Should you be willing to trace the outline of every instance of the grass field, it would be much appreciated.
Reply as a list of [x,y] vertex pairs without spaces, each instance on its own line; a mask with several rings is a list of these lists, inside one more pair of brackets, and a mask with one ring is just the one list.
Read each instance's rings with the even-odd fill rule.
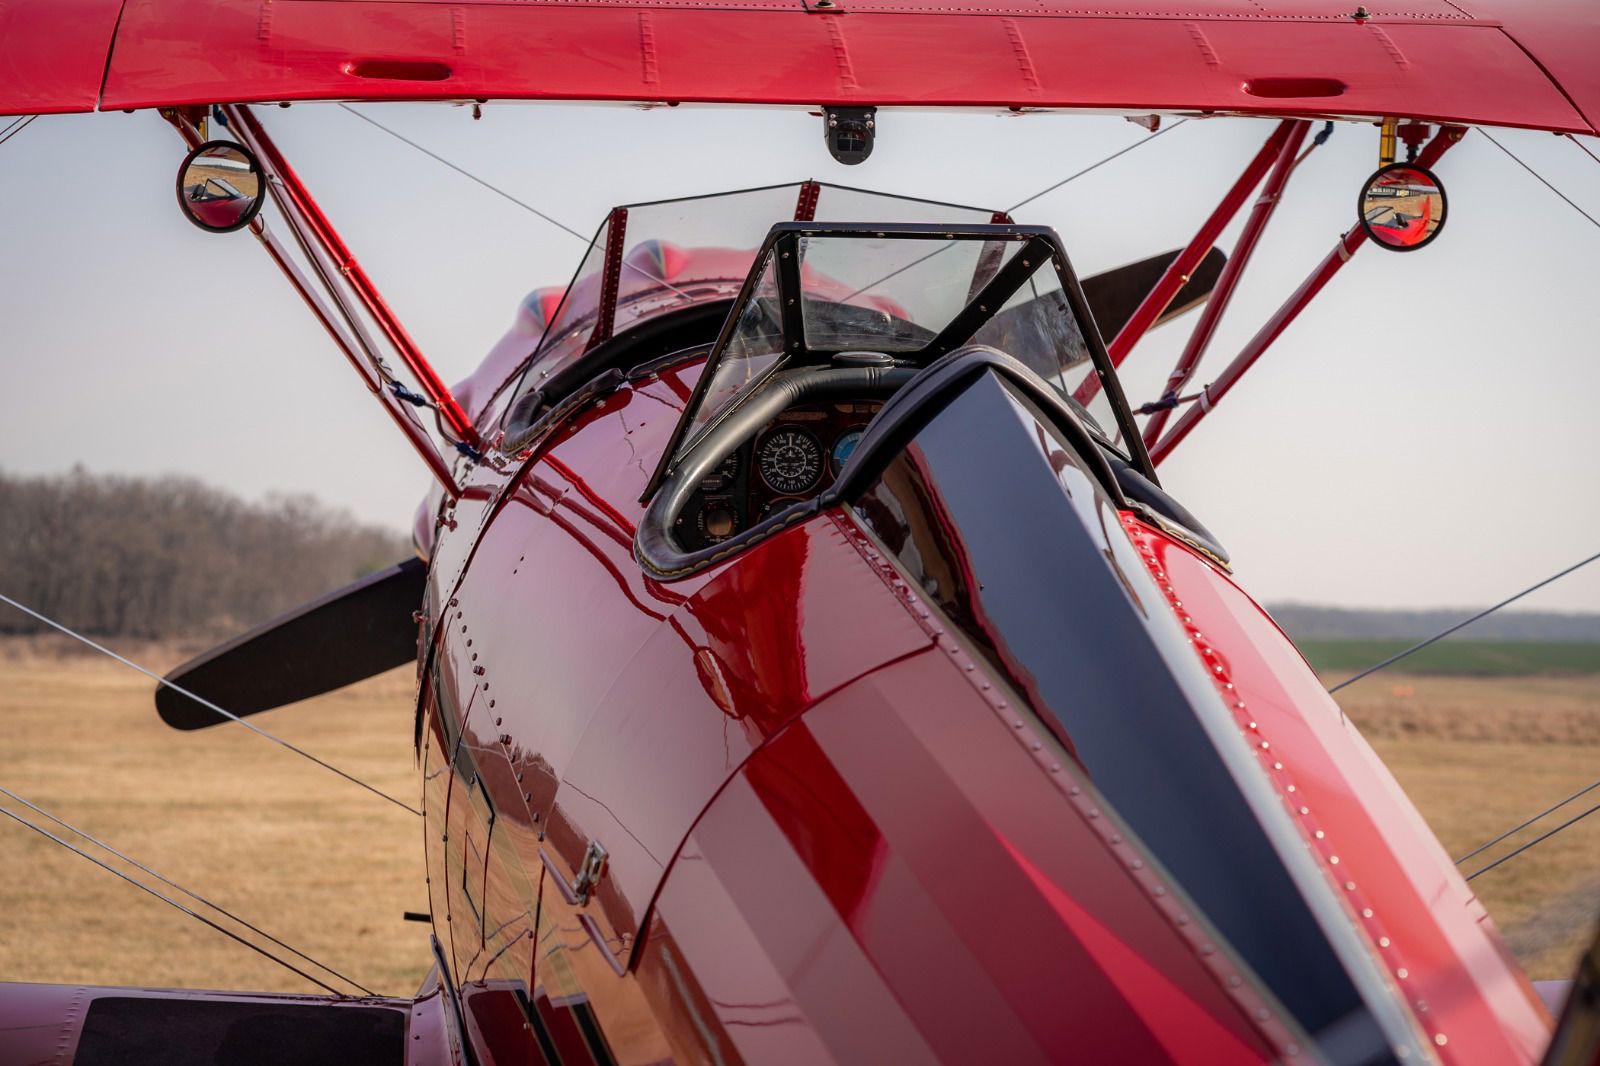
[[[1600,675],[1600,642],[1524,641],[1476,641],[1448,638],[1404,659],[1404,671],[1410,674],[1497,677],[1547,675],[1570,676]],[[1332,679],[1353,674],[1383,660],[1417,643],[1410,640],[1339,640],[1305,640],[1297,643],[1315,668]]]
[[[401,920],[402,911],[428,909],[417,818],[234,726],[178,734],[160,723],[152,707],[150,682],[108,660],[54,657],[34,643],[0,642],[0,783],[104,839],[381,993],[411,994],[428,966],[427,928]],[[1600,775],[1600,677],[1469,678],[1385,674],[1352,685],[1340,698],[1453,854],[1457,856]],[[0,820],[0,979],[311,991],[306,983],[5,818]],[[1600,821],[1600,814],[1474,882],[1514,951],[1538,978],[1567,977],[1600,909]],[[343,691],[253,720],[410,802],[418,791],[412,752],[412,677],[406,668]],[[131,648],[165,668],[184,657],[170,650]]]

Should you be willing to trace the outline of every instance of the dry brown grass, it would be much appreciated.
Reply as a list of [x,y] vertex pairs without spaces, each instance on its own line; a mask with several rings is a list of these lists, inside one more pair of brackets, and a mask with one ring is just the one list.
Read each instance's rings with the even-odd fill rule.
[[[402,921],[403,910],[427,911],[419,819],[233,724],[181,734],[160,723],[152,704],[152,682],[105,658],[58,654],[59,643],[0,641],[1,784],[380,993],[411,994],[429,965],[426,926]],[[302,980],[8,819],[0,819],[0,979],[317,992]],[[403,668],[334,694],[257,717],[256,723],[414,805],[418,789],[412,754],[412,674]],[[182,660],[180,649],[126,648],[159,670]],[[0,805],[40,820],[2,796]]]
[[[1342,703],[1409,794],[1451,855],[1460,856],[1600,777],[1600,678],[1491,678],[1421,677],[1379,674],[1339,694]],[[1593,933],[1600,910],[1600,814],[1596,814],[1471,882],[1512,949],[1535,979],[1568,978]],[[1498,855],[1600,802],[1600,788],[1551,818],[1462,865],[1473,872]]]
[[[0,782],[381,992],[405,994],[415,989],[428,965],[427,927],[401,921],[402,910],[427,910],[418,820],[233,725],[180,734],[161,724],[152,707],[150,682],[108,660],[60,654],[60,643],[0,641]],[[1459,855],[1600,775],[1600,679],[1468,679],[1379,675],[1344,692],[1344,702],[1453,854]],[[312,991],[304,982],[8,820],[0,819],[0,979]],[[1600,909],[1600,814],[1474,882],[1508,940],[1536,978],[1567,977]],[[335,694],[259,717],[254,721],[408,801],[418,793],[412,754],[412,678],[404,668]],[[184,657],[182,649],[145,646],[131,650],[163,669]]]

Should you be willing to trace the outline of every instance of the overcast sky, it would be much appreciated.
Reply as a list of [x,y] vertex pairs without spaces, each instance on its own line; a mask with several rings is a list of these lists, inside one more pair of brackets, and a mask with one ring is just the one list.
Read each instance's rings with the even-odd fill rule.
[[[1241,583],[1258,598],[1363,606],[1484,605],[1599,550],[1600,232],[1476,132],[1447,154],[1438,169],[1450,196],[1450,224],[1434,245],[1410,255],[1365,248],[1161,469],[1163,480],[1231,549]],[[172,189],[183,145],[153,113],[42,117],[0,150],[0,468],[46,474],[80,463],[95,471],[190,474],[255,499],[270,491],[310,492],[370,520],[405,530],[428,475],[249,235],[207,236],[180,219]],[[465,108],[387,104],[366,111],[585,234],[616,204],[809,178],[1004,208],[1148,133],[1118,118],[881,113],[878,149],[863,167],[843,168],[826,155],[818,120],[802,112],[494,105],[476,123]],[[262,112],[281,145],[446,381],[465,376],[505,329],[527,290],[568,280],[584,244],[330,104]],[[1270,130],[1271,122],[1195,120],[1017,212],[1018,221],[1056,226],[1082,276],[1183,244]],[[1196,380],[1208,382],[1352,222],[1359,188],[1376,163],[1376,129],[1343,124],[1296,175]],[[1600,164],[1553,135],[1496,131],[1496,136],[1589,211],[1600,216]],[[1194,315],[1150,335],[1124,367],[1130,400],[1154,398]],[[1529,608],[1600,611],[1600,563],[1524,601]]]

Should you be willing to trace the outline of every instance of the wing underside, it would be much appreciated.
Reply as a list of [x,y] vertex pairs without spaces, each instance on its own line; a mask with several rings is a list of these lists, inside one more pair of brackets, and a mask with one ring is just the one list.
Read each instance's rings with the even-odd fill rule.
[[1396,9],[1374,4],[1368,18],[1356,19],[1345,0],[1222,0],[1076,5],[1067,0],[985,6],[917,0],[828,0],[821,8],[796,0],[619,3],[369,0],[219,0],[200,7],[178,0],[20,0],[0,6],[0,115],[264,101],[529,99],[807,106],[828,104],[1286,115],[1393,116],[1593,134],[1600,123],[1600,8],[1580,0],[1416,0]]

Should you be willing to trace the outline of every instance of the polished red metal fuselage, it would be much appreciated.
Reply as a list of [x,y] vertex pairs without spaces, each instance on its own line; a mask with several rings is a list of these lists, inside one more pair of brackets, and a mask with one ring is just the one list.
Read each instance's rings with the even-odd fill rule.
[[[1172,911],[1158,877],[1108,832],[1036,716],[1007,702],[983,661],[972,659],[847,508],[821,514],[707,571],[668,585],[646,577],[631,553],[640,494],[692,386],[697,363],[625,387],[577,413],[518,468],[474,467],[460,501],[443,512],[432,563],[420,698],[427,854],[433,918],[485,1062],[537,1061],[539,1042],[527,1027],[503,1024],[523,987],[563,1061],[851,1060],[856,1061],[1235,1061],[1273,1058],[1287,1038]],[[1366,947],[1379,958],[1427,1044],[1446,1062],[1533,1061],[1548,1040],[1548,1018],[1478,904],[1414,809],[1284,635],[1210,558],[1125,512],[1123,530],[1237,718],[1239,734],[1293,816]],[[606,857],[598,878],[584,885],[596,845]]]

